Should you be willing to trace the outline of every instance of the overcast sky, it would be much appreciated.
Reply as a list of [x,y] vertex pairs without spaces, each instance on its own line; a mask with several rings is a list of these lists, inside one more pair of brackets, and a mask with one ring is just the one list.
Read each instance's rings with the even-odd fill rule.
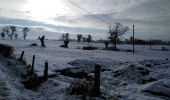
[[[150,36],[156,39],[162,39],[166,40],[170,39],[170,0],[70,0],[90,13],[84,11],[73,4],[68,0],[0,0],[0,22],[1,26],[4,24],[11,24],[20,26],[24,25],[34,27],[40,27],[45,29],[49,31],[58,32],[82,33],[89,33],[94,35],[100,38],[105,37],[106,33],[108,29],[108,25],[113,23],[120,22],[131,27],[134,23],[135,27],[135,33],[138,38],[143,38],[148,39]],[[131,36],[131,32],[129,32],[124,36]]]

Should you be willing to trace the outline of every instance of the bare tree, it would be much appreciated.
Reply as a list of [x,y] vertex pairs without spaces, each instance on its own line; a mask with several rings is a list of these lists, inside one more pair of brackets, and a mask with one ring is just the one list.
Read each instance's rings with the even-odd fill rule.
[[109,41],[107,40],[104,41],[105,47],[105,49],[108,49]]
[[28,27],[24,27],[22,31],[23,33],[23,37],[25,41],[27,34],[28,31],[30,31]]
[[14,35],[15,39],[18,39],[18,34],[16,32]]
[[41,45],[42,47],[46,47],[44,41],[45,37],[44,34],[41,38],[39,35],[39,39],[41,43]]
[[64,34],[64,38],[63,41],[64,39],[64,44],[59,46],[61,47],[68,48],[69,40],[69,33],[65,33],[67,34]]
[[83,37],[80,33],[79,35],[78,33],[77,38],[78,44],[80,42]]
[[82,37],[84,43],[85,41],[86,43],[87,38],[86,37]]
[[5,34],[2,30],[1,35],[2,39],[5,39]]
[[115,51],[117,48],[116,46],[117,44],[118,37],[124,34],[125,34],[125,31],[126,33],[129,29],[129,27],[120,23],[116,23],[114,24],[109,26],[109,34],[110,34],[109,38],[112,43],[113,43]]
[[11,34],[9,34],[10,39],[12,39],[15,32],[17,31],[15,26],[10,26]]
[[3,28],[2,31],[4,34],[8,36],[9,39],[9,28],[7,27],[8,28]]
[[92,40],[92,36],[90,35],[88,35],[87,39],[88,45]]
[[65,36],[64,43],[65,47],[68,47],[69,39],[69,33],[66,33]]

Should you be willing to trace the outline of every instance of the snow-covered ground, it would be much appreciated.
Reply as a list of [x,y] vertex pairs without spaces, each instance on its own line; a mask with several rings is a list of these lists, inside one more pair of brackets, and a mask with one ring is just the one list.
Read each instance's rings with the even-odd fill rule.
[[[149,50],[149,46],[143,45],[135,45],[135,54],[132,54],[132,52],[118,51],[111,51],[101,50],[105,48],[105,45],[100,43],[90,43],[90,45],[98,47],[98,50],[83,50],[79,48],[89,45],[86,43],[69,42],[69,48],[62,48],[59,46],[63,43],[60,41],[45,40],[46,48],[39,46],[30,46],[30,44],[35,43],[40,44],[38,40],[0,40],[0,43],[9,45],[13,46],[15,50],[14,53],[16,56],[16,58],[19,58],[22,51],[25,51],[24,57],[28,65],[32,63],[32,56],[35,55],[35,70],[38,75],[42,75],[44,70],[44,62],[48,60],[49,66],[49,72],[54,75],[58,70],[69,69],[73,72],[80,72],[84,71],[90,75],[94,70],[94,65],[99,63],[102,67],[102,69],[108,69],[101,73],[101,88],[102,92],[106,95],[112,100],[112,96],[116,96],[118,99],[127,100],[127,99],[134,100],[155,100],[170,99],[170,51],[161,51],[162,45],[152,45],[152,51]],[[2,80],[0,84],[5,84],[7,83],[12,86],[1,85],[0,89],[8,87],[10,89],[17,89],[16,91],[20,92],[23,90],[27,92],[23,93],[16,93],[20,95],[20,99],[24,98],[29,100],[31,98],[38,100],[59,100],[63,100],[82,99],[78,96],[67,95],[66,89],[69,85],[76,78],[61,75],[51,78],[40,86],[37,91],[33,91],[25,89],[24,90],[24,86],[15,86],[11,78],[15,77],[16,74],[12,75],[7,75],[9,74],[2,69],[7,67],[0,67],[0,80]],[[132,49],[131,45],[122,44],[117,47],[124,50]],[[6,64],[3,64],[4,60],[1,58],[0,62],[0,66],[4,66]],[[10,95],[8,90],[3,93]],[[163,46],[165,47],[170,50],[170,46]],[[1,98],[1,94],[4,98],[0,90],[0,100]],[[16,83],[20,84],[19,83],[18,78]],[[17,65],[12,67],[18,67]]]

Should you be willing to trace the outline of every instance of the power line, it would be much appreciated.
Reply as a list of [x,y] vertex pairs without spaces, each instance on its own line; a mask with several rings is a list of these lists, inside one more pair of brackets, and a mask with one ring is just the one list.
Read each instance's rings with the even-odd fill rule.
[[66,0],[68,1],[72,4],[74,5],[85,12],[91,15],[97,19],[103,22],[107,25],[110,24],[108,23],[104,20],[100,18],[94,14],[81,7],[72,1],[70,0]]
[[[91,15],[95,18],[103,22],[108,26],[112,24],[108,23],[103,19],[97,16],[89,11],[88,11],[85,9],[81,7],[77,4],[74,2],[70,0],[66,0],[77,7],[87,13]],[[134,29],[137,30],[142,31],[143,30],[147,30],[145,29]],[[130,31],[132,31],[131,29]]]

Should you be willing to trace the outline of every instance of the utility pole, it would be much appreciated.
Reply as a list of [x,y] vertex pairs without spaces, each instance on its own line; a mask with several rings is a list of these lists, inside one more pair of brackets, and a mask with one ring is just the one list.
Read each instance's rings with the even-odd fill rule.
[[133,25],[133,55],[135,50],[134,49],[134,29],[135,25]]
[[152,48],[151,49],[152,41],[150,36],[150,52]]
[[117,42],[117,37],[118,33],[117,30],[118,32],[118,27],[116,25],[116,30],[115,43],[115,51],[117,48],[116,46]]

